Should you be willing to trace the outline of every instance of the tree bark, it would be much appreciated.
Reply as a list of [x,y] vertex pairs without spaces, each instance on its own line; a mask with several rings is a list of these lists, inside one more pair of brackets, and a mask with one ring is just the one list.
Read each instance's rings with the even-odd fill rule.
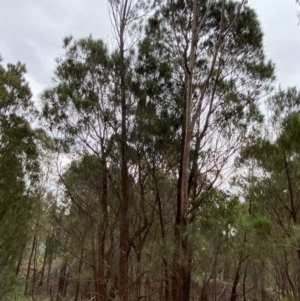
[[47,249],[47,245],[45,249],[45,253],[44,255],[42,268],[41,273],[41,277],[39,283],[40,288],[43,284],[44,275],[45,271],[46,262],[47,258],[47,254],[48,250]]
[[99,221],[97,237],[98,241],[97,252],[98,252],[96,272],[97,277],[96,281],[97,281],[96,287],[97,289],[97,294],[96,301],[107,301],[107,292],[105,274],[105,243],[106,233],[108,225],[108,204],[107,200],[108,194],[108,175],[106,159],[105,156],[102,160],[102,184],[101,191],[102,193],[101,198],[102,220],[100,223]]
[[193,81],[193,73],[196,55],[196,49],[198,40],[197,27],[198,5],[199,5],[198,1],[193,1],[192,36],[190,46],[190,52],[188,62],[186,62],[185,75],[186,94],[185,105],[185,131],[183,147],[182,168],[181,189],[180,212],[180,241],[179,245],[180,273],[180,300],[183,301],[189,300],[190,284],[190,275],[188,267],[189,255],[189,246],[187,229],[188,219],[189,193],[188,194],[189,180],[190,150],[193,128],[191,122],[192,98],[192,93],[193,89],[192,85]]
[[31,292],[32,300],[34,300],[34,292],[36,280],[37,275],[36,271],[37,273],[37,240],[36,238],[34,250],[33,267],[32,285]]
[[[122,18],[120,26],[120,70],[121,92],[121,113],[122,117],[121,124],[121,174],[122,196],[121,204],[120,209],[120,237],[119,280],[119,289],[120,297],[122,301],[128,301],[128,293],[127,289],[128,285],[128,257],[129,245],[128,247],[129,237],[128,208],[129,204],[128,193],[128,175],[127,152],[127,104],[126,97],[125,68],[125,59],[124,54],[125,50],[124,44],[124,40],[125,20]],[[126,15],[127,0],[124,0],[124,12]]]
[[81,252],[79,261],[78,270],[78,276],[75,293],[74,301],[78,301],[80,285],[81,275],[81,271],[83,262],[84,248],[84,243],[83,243]]
[[16,270],[16,276],[20,275],[19,274],[22,263],[24,250],[25,246],[23,246],[21,250],[19,255],[18,262]]
[[25,284],[25,293],[23,294],[27,295],[28,293],[28,289],[29,281],[31,266],[32,259],[34,252],[36,244],[36,235],[34,235],[30,256],[29,258],[27,270]]
[[[179,248],[176,247],[179,246],[180,240],[180,223],[181,201],[181,195],[182,163],[182,154],[181,152],[181,157],[179,171],[179,175],[177,185],[177,207],[175,220],[174,235],[174,242],[175,248],[173,256],[173,261],[172,282],[172,300],[175,301],[179,301],[179,296],[180,280],[179,275],[180,277],[179,258]],[[183,136],[182,141],[184,141],[184,129],[183,132]]]
[[[243,248],[244,248],[247,242],[247,233],[244,233],[243,242],[241,248],[240,254],[238,260],[237,266],[235,272],[234,279],[231,292],[230,301],[236,301],[237,297],[237,288],[240,278],[241,271],[242,265],[246,260],[249,256],[249,255],[244,256],[244,252]],[[249,210],[251,210],[250,208]]]

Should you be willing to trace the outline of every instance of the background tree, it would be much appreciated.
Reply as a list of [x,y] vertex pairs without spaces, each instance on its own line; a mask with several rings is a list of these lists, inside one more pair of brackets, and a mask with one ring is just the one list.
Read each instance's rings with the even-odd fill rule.
[[[269,99],[269,107],[271,111],[268,129],[272,129],[264,136],[258,138],[244,149],[242,153],[242,161],[248,166],[252,164],[256,169],[255,177],[256,181],[251,182],[250,187],[252,194],[252,200],[256,207],[260,208],[261,212],[269,218],[273,226],[273,238],[276,243],[283,260],[280,273],[277,277],[278,284],[283,294],[296,300],[299,298],[298,285],[298,277],[294,276],[298,273],[300,264],[299,241],[298,237],[299,211],[300,206],[298,190],[299,182],[299,150],[298,146],[299,130],[299,92],[294,88],[290,88],[286,91],[280,91],[275,95]],[[289,265],[291,261],[296,262],[293,266]]]
[[38,174],[39,170],[38,153],[36,137],[35,131],[31,127],[30,123],[35,113],[34,107],[32,102],[30,89],[24,77],[26,70],[24,64],[18,63],[15,65],[9,64],[5,68],[1,63],[0,68],[0,176],[0,275],[0,290],[4,296],[19,271],[18,262],[22,256],[30,234],[31,228],[30,222],[34,216],[35,209],[39,201],[37,195]]

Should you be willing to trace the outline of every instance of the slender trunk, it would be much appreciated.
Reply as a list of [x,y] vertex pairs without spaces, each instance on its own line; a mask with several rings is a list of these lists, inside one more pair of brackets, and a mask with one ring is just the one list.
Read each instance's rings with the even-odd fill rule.
[[[160,193],[155,174],[153,174],[154,184],[155,182],[156,194],[156,200],[158,205],[159,219],[160,221],[161,235],[164,246],[165,246],[166,239],[165,228],[163,220],[162,204],[161,201]],[[170,282],[168,268],[168,262],[167,260],[164,256],[162,259],[162,263],[164,270],[163,274],[164,280],[162,283],[163,291],[163,293],[161,293],[162,297],[162,300],[167,301],[169,300],[170,291],[169,290],[169,284]]]
[[47,246],[46,246],[44,255],[42,268],[41,273],[41,277],[39,283],[40,288],[43,284],[44,275],[45,271],[46,262],[48,253]]
[[297,224],[297,212],[298,210],[296,208],[294,198],[293,187],[292,182],[288,165],[287,160],[284,154],[284,158],[285,170],[288,184],[291,209],[289,211],[292,217],[294,224]]
[[237,297],[237,288],[240,278],[240,276],[242,265],[246,260],[249,256],[249,255],[244,256],[243,248],[244,248],[247,242],[247,235],[245,232],[243,240],[242,249],[239,256],[237,267],[235,273],[234,279],[232,287],[230,301],[236,301]]
[[67,293],[68,279],[67,267],[67,263],[65,262],[64,262],[60,270],[58,285],[58,290],[56,300],[59,301],[60,301],[62,297],[66,297]]
[[101,201],[101,206],[103,217],[102,215],[102,220],[99,224],[98,229],[98,248],[97,253],[98,251],[97,264],[97,298],[96,296],[97,301],[107,301],[107,292],[105,274],[105,243],[106,233],[108,225],[108,210],[107,206],[108,186],[108,174],[107,167],[106,158],[103,158],[102,163],[102,187],[101,192],[102,190]]
[[293,296],[293,300],[298,300],[296,289],[295,285],[290,276],[289,272],[289,268],[288,264],[287,255],[286,251],[284,249],[285,257],[285,274],[292,291]]
[[163,260],[164,272],[164,279],[165,277],[164,285],[163,300],[165,301],[169,301],[170,291],[169,292],[170,288],[169,289],[170,284],[169,275],[167,261],[165,260]]
[[33,267],[32,285],[31,293],[32,299],[33,301],[34,299],[34,292],[36,280],[37,274],[36,276],[37,264],[37,240],[36,238],[34,250]]
[[81,273],[82,266],[83,262],[84,248],[84,243],[83,243],[81,252],[79,262],[78,269],[78,273],[76,274],[78,274],[77,278],[78,276],[76,287],[75,296],[74,301],[78,301],[79,291],[80,287]]
[[191,123],[191,111],[192,89],[192,66],[190,70],[186,70],[186,91],[185,114],[185,131],[183,147],[182,166],[181,190],[180,209],[180,232],[179,251],[180,273],[179,282],[180,280],[180,300],[183,301],[189,300],[189,280],[188,273],[189,275],[188,266],[188,238],[187,227],[188,221],[187,217],[188,213],[189,197],[188,189],[189,187],[189,176],[190,154],[190,147],[192,134]]
[[93,294],[94,298],[96,301],[100,299],[98,298],[101,296],[98,296],[99,288],[99,284],[97,271],[97,267],[96,262],[94,265],[93,263],[93,267],[94,283],[94,292],[95,290],[96,294],[97,295]]
[[[128,197],[128,175],[127,152],[127,126],[126,122],[127,116],[126,85],[125,80],[125,62],[124,51],[125,53],[124,41],[125,21],[123,18],[120,25],[120,70],[121,92],[121,113],[122,117],[121,124],[121,174],[122,196],[120,211],[120,247],[119,270],[119,287],[120,299],[123,301],[128,301],[128,293],[127,289],[128,285],[128,270],[129,234],[128,211],[129,200]],[[125,1],[124,15],[126,13],[127,1]]]
[[211,280],[207,279],[209,280],[204,281],[206,280],[203,280],[201,291],[200,300],[203,301],[207,301],[208,299],[208,289],[209,281]]
[[179,261],[180,259],[180,288],[181,286],[180,293],[180,300],[183,301],[189,300],[189,282],[188,259],[188,239],[187,226],[188,222],[187,217],[189,198],[188,197],[188,188],[189,168],[190,146],[190,141],[188,137],[191,135],[186,135],[184,146],[183,165],[183,169],[181,187],[181,197],[180,232],[180,242],[179,246],[180,254]]
[[243,282],[243,301],[247,301],[246,294],[247,293],[246,286],[247,270],[247,264],[246,264],[244,273]]
[[[140,276],[142,271],[141,264],[141,257],[143,245],[142,237],[140,235],[138,238],[138,243],[136,251],[137,262],[136,275],[137,279],[136,286],[136,300],[139,300],[141,295],[141,278]],[[138,154],[138,159],[139,163],[138,168],[138,177],[141,199],[140,206],[139,225],[139,229],[141,229],[142,225],[142,215],[145,219],[145,211],[144,204],[145,202],[144,187],[142,179],[142,172],[141,159],[139,155]]]
[[192,82],[191,74],[189,73],[187,76],[186,86],[187,85],[186,107],[185,116],[185,132],[183,148],[182,167],[181,189],[180,210],[180,232],[179,251],[180,273],[179,279],[180,285],[180,294],[179,300],[184,301],[189,300],[189,287],[188,254],[188,235],[187,230],[188,220],[187,215],[188,217],[189,194],[188,194],[190,155],[190,147],[192,131],[190,127],[191,123],[191,104]]
[[[172,301],[179,301],[179,295],[180,281],[179,277],[180,273],[179,268],[179,249],[176,247],[179,245],[180,239],[180,223],[181,201],[181,190],[182,168],[182,159],[181,157],[179,171],[179,175],[177,185],[177,206],[175,222],[174,233],[174,240],[175,248],[173,256],[173,261],[172,282]],[[183,140],[184,138],[184,130],[183,132]]]
[[50,252],[50,257],[48,269],[47,275],[46,288],[46,294],[49,294],[47,293],[51,294],[50,290],[49,292],[50,275],[52,263],[52,255]]
[[34,235],[33,242],[32,241],[32,246],[29,259],[28,264],[26,276],[25,283],[25,290],[24,294],[27,295],[28,293],[28,289],[29,281],[31,266],[32,259],[34,252],[34,251],[36,244],[36,235]]
[[280,286],[281,290],[281,296],[279,296],[283,299],[285,299],[287,297],[286,292],[286,276],[284,271],[281,271],[281,288]]
[[136,287],[136,300],[139,300],[141,295],[141,283],[140,279],[141,271],[141,254],[139,251],[137,254],[137,264],[136,273],[136,277],[138,277]]
[[183,148],[182,167],[181,189],[180,228],[180,242],[179,246],[180,258],[180,294],[179,298],[181,301],[185,301],[189,300],[190,284],[189,257],[189,245],[187,229],[188,221],[189,194],[188,192],[189,182],[190,148],[193,130],[193,126],[191,122],[191,118],[193,85],[193,74],[196,56],[196,50],[198,39],[197,19],[199,10],[199,2],[194,0],[193,5],[192,34],[190,48],[189,58],[186,57],[185,72],[186,95],[185,108],[185,132]]
[[[248,255],[243,257],[242,253],[238,261],[237,267],[235,273],[234,279],[231,292],[230,301],[236,301],[237,299],[237,287],[240,279],[241,269],[243,264],[249,256]],[[245,239],[244,237],[244,241],[245,243]]]
[[23,255],[25,247],[26,246],[23,246],[19,255],[18,262],[16,270],[16,277],[18,277],[22,263]]
[[91,241],[90,239],[91,244],[92,262],[93,275],[93,279],[92,279],[94,287],[94,291],[96,294],[96,296],[93,292],[93,296],[95,300],[96,301],[98,300],[96,299],[98,295],[99,289],[98,273],[97,268],[97,256],[96,258],[97,253],[96,246],[95,247],[96,239],[93,229],[91,232]]
[[239,259],[238,265],[235,272],[234,281],[232,287],[230,299],[230,301],[236,301],[237,299],[237,287],[239,282],[241,266],[242,266],[242,263]]

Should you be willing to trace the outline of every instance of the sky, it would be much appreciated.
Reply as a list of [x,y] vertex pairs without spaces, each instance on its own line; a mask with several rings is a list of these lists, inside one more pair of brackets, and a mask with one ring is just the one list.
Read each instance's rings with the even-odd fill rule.
[[[55,59],[63,54],[62,43],[63,37],[71,35],[78,39],[91,35],[95,38],[100,38],[112,45],[114,40],[111,29],[107,0],[0,0],[0,53],[5,63],[15,63],[19,61],[26,64],[28,73],[26,76],[29,82],[34,95],[34,100],[38,100],[38,95],[44,89],[51,86],[51,81],[55,67]],[[295,0],[248,0],[248,4],[256,10],[264,33],[264,46],[267,59],[271,59],[276,64],[276,80],[275,85],[284,88],[291,86],[297,86],[300,91],[300,26],[298,26],[297,12],[300,8],[295,5]]]

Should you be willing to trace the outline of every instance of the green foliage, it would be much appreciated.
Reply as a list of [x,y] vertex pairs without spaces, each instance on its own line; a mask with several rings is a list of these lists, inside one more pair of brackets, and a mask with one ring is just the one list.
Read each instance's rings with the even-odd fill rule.
[[[300,111],[299,92],[294,88],[290,88],[285,91],[281,90],[269,99],[270,117],[267,135],[262,135],[251,141],[242,149],[240,163],[253,174],[249,177],[244,179],[245,200],[251,209],[245,225],[255,241],[260,241],[262,246],[260,254],[256,253],[256,258],[261,258],[260,261],[268,262],[270,269],[278,270],[278,265],[288,273],[290,278],[296,277],[298,270],[288,264],[290,260],[297,263],[300,259],[299,254],[300,239],[299,232],[299,193],[300,175],[299,170],[300,164],[299,141]],[[295,287],[299,285],[299,281],[295,278],[291,282]]]
[[82,39],[75,42],[71,36],[64,39],[65,57],[57,59],[55,86],[47,90],[43,93],[42,100],[44,104],[43,111],[43,119],[47,124],[47,128],[51,131],[59,134],[54,137],[58,147],[67,150],[84,143],[84,139],[82,135],[87,132],[91,133],[87,143],[90,143],[90,149],[96,151],[98,142],[97,136],[101,130],[100,126],[108,122],[115,125],[114,116],[114,107],[111,99],[115,95],[109,93],[112,88],[114,70],[115,66],[104,43],[100,40],[94,40],[90,37],[86,39]]
[[[121,92],[125,84],[127,141],[126,158],[129,169],[128,193],[129,197],[129,244],[128,254],[133,281],[144,283],[145,277],[162,282],[163,273],[170,273],[177,247],[174,243],[174,225],[178,196],[182,157],[182,146],[185,135],[187,76],[192,19],[193,1],[166,1],[152,14],[145,28],[146,35],[125,54],[125,83],[120,81],[121,54],[117,51],[110,52],[102,40],[65,38],[63,44],[65,52],[63,57],[58,59],[53,87],[45,91],[42,97],[43,109],[41,119],[47,129],[54,137],[56,150],[76,153],[76,157],[59,178],[64,192],[62,200],[54,215],[60,241],[68,240],[59,252],[79,255],[84,250],[84,262],[90,265],[83,273],[91,270],[109,275],[119,269],[116,261],[118,245],[119,210],[122,203],[120,179],[120,142],[125,138],[121,136]],[[269,84],[273,79],[274,66],[264,58],[262,42],[263,35],[255,12],[248,7],[244,8],[236,22],[230,27],[224,36],[214,65],[213,56],[220,33],[220,17],[222,9],[222,1],[214,1],[209,11],[208,1],[202,1],[198,23],[203,21],[203,33],[197,42],[196,56],[192,82],[192,116],[197,116],[196,109],[200,104],[200,114],[192,133],[189,187],[190,194],[188,235],[190,239],[191,268],[198,281],[216,277],[223,269],[234,270],[234,261],[229,259],[237,256],[239,260],[252,252],[247,240],[247,235],[257,242],[272,234],[271,224],[263,215],[247,216],[247,209],[240,202],[238,198],[215,187],[222,169],[241,141],[252,131],[251,127],[264,121],[258,107],[258,100],[263,92],[269,91]],[[250,146],[244,150],[244,160],[254,154],[262,154],[262,148],[273,152],[273,144],[262,139],[260,145]],[[225,28],[235,19],[239,3],[226,0],[224,20]],[[264,157],[257,156],[261,163],[271,156],[268,152]],[[107,276],[108,286],[112,286],[113,276]]]
[[254,233],[253,234],[262,239],[265,239],[270,237],[272,233],[272,223],[270,219],[266,216],[262,215],[256,215],[254,216],[249,216],[249,230]]
[[296,113],[299,112],[300,102],[300,92],[296,90],[298,89],[295,87],[290,87],[285,91],[281,89],[278,92],[268,99],[268,105],[269,111],[271,114],[271,119],[273,127],[280,125],[281,125],[282,120],[288,115],[292,113]]
[[[257,101],[262,92],[270,90],[269,84],[274,78],[274,65],[266,60],[263,52],[262,41],[263,36],[256,13],[250,8],[246,6],[228,32],[218,56],[216,66],[208,86],[205,85],[205,80],[210,71],[212,60],[212,54],[215,48],[220,28],[220,18],[222,6],[222,1],[213,2],[210,11],[207,1],[201,1],[201,11],[198,22],[203,22],[202,29],[205,33],[197,43],[196,59],[193,74],[192,106],[194,110],[200,100],[202,109],[200,118],[201,122],[198,131],[199,142],[203,157],[213,155],[206,137],[207,132],[215,130],[221,132],[222,138],[229,140],[236,136],[244,137],[250,133],[254,124],[262,122],[263,117],[258,108]],[[148,151],[169,151],[180,152],[180,142],[184,133],[185,98],[186,88],[184,80],[185,76],[185,64],[188,58],[189,41],[186,37],[192,25],[192,17],[193,1],[173,1],[159,8],[149,20],[145,29],[146,37],[139,43],[136,69],[137,75],[133,77],[132,89],[137,100],[136,130],[139,136],[139,140],[149,145]],[[228,0],[225,7],[225,29],[236,16],[239,3]],[[199,159],[200,155],[195,148],[197,133],[194,133],[191,150]],[[170,158],[178,162],[180,159],[176,155]],[[203,99],[199,99],[204,92]],[[203,17],[208,12],[207,18]]]
[[17,63],[16,65],[8,64],[6,69],[0,64],[0,171],[0,277],[0,290],[4,295],[5,290],[9,288],[9,284],[13,282],[16,264],[18,257],[27,240],[27,235],[31,226],[30,222],[37,202],[36,191],[38,180],[39,168],[37,144],[35,132],[30,125],[30,118],[34,116],[35,112],[31,99],[31,93],[28,85],[24,77],[26,70],[24,65]]
[[299,150],[300,150],[299,146],[300,138],[300,112],[294,112],[283,119],[282,124],[282,129],[281,134],[278,140],[278,142],[282,149],[283,149],[291,153],[300,153]]

